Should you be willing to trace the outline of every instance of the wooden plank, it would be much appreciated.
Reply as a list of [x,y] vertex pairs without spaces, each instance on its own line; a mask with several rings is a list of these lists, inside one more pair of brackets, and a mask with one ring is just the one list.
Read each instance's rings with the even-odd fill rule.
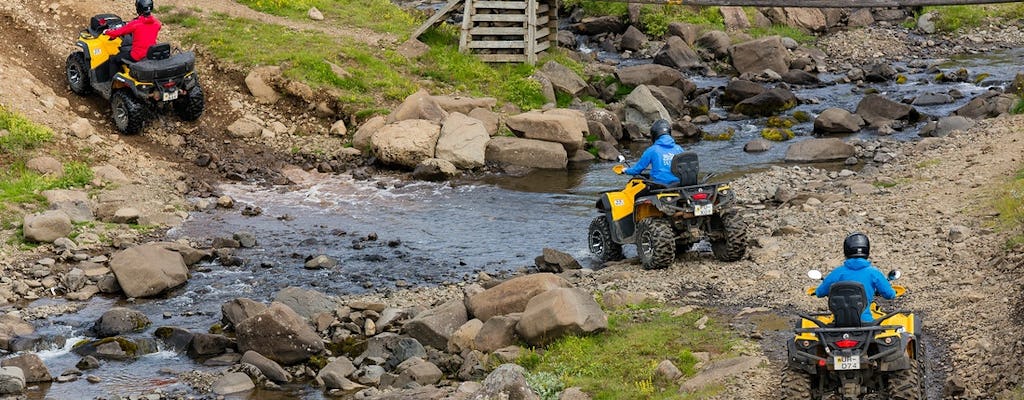
[[521,14],[477,14],[472,16],[472,22],[525,22],[525,15]]
[[612,2],[622,2],[642,4],[704,6],[739,6],[772,7],[833,8],[865,8],[888,7],[913,7],[943,5],[966,5],[983,4],[1014,3],[1019,1],[1001,0],[865,0],[861,1],[837,0],[802,0],[798,1],[790,0],[601,0]]
[[535,38],[538,42],[545,38],[546,36],[550,34],[550,29],[549,27],[545,27],[536,30]]
[[525,39],[526,43],[525,56],[526,54],[526,62],[531,65],[535,64],[537,59],[536,54],[536,50],[537,16],[537,0],[528,0],[528,3],[526,11],[526,24],[527,34]]
[[548,48],[557,46],[558,18],[558,0],[549,0],[552,6],[547,16],[549,18],[548,27],[551,33],[548,37]]
[[457,6],[463,2],[463,0],[449,0],[447,4],[436,12],[426,21],[411,34],[410,38],[417,38],[421,35],[428,29],[439,22],[444,17],[449,13],[454,10]]
[[535,47],[535,51],[538,53],[542,52],[550,48],[551,42],[546,40],[537,43]]
[[549,10],[549,6],[546,4],[539,4],[537,8],[537,15],[541,15],[546,14]]
[[513,9],[522,10],[527,7],[527,3],[523,1],[474,1],[474,7],[477,9]]
[[521,54],[480,54],[476,56],[483,61],[488,62],[521,62],[525,61],[525,55]]
[[524,41],[482,41],[478,40],[469,42],[469,47],[475,49],[520,49],[525,48],[526,44]]
[[473,10],[472,5],[472,0],[466,0],[465,3],[463,18],[460,34],[459,52],[464,52],[470,51],[468,45],[472,38],[469,33],[472,26],[472,14]]
[[475,27],[470,30],[470,35],[515,35],[526,36],[526,30],[521,27]]
[[541,16],[536,18],[536,25],[547,25],[549,20],[549,17],[547,16]]

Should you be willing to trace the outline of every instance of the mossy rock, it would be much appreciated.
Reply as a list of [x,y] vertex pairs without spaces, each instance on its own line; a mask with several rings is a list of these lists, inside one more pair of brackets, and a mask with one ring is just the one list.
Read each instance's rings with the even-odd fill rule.
[[899,84],[904,84],[906,83],[908,79],[905,75],[901,74],[899,74],[896,79],[896,83]]
[[221,334],[224,332],[224,328],[222,324],[218,323],[214,323],[209,329],[209,333],[214,334]]
[[324,368],[329,362],[326,356],[319,355],[311,356],[307,363],[309,366],[318,371]]
[[735,133],[734,128],[729,128],[724,132],[718,134],[704,133],[703,140],[712,141],[726,141],[730,140],[734,137]]
[[357,357],[365,351],[367,347],[367,340],[358,338],[357,336],[350,336],[339,342],[333,342],[325,344],[325,348],[333,354],[336,355],[346,355],[353,358]]
[[797,121],[794,119],[788,117],[778,116],[773,116],[768,118],[766,122],[766,126],[770,128],[780,128],[787,129],[792,127]]
[[795,137],[795,135],[792,130],[784,128],[766,128],[762,129],[761,136],[767,140],[778,142],[786,141]]
[[975,77],[974,82],[975,84],[979,84],[985,80],[986,79],[990,77],[990,74],[986,73],[982,73]]
[[795,111],[792,116],[794,119],[800,123],[804,123],[811,122],[813,119],[809,113],[805,111]]

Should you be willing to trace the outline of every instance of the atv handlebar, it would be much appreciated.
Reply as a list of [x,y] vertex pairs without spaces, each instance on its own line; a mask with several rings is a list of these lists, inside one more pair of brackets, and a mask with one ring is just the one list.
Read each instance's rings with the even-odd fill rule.
[[[896,298],[903,297],[901,296],[905,295],[907,290],[906,287],[899,285],[893,285],[893,288],[896,293]],[[816,296],[816,287],[805,287],[805,293],[810,296]]]

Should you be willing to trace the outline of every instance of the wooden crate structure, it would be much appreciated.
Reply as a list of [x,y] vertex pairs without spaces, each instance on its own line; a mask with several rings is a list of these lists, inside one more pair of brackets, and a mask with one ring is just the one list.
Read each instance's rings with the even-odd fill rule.
[[555,44],[557,33],[557,0],[482,1],[478,0],[464,0],[464,9],[459,48],[461,52],[471,52],[478,55],[481,60],[488,62],[515,62],[533,64],[537,62],[537,55]]

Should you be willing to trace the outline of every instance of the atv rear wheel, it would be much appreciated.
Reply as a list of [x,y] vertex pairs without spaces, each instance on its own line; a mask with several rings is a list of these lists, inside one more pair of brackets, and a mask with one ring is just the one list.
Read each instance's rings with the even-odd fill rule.
[[782,377],[780,385],[780,400],[809,400],[813,398],[811,389],[813,385],[812,376],[802,371],[793,369],[787,366],[782,369]]
[[907,369],[891,372],[886,381],[886,388],[887,398],[893,400],[920,400],[924,399],[923,387],[921,381],[921,369],[919,366],[919,360],[911,358],[910,362],[911,366]]
[[588,246],[591,252],[600,262],[623,260],[622,245],[613,241],[607,216],[602,215],[594,219],[589,226],[588,235]]
[[66,78],[72,92],[79,95],[83,95],[88,94],[91,90],[84,52],[78,51],[70,54],[66,61]]
[[201,87],[197,84],[186,96],[175,101],[173,105],[175,112],[180,119],[186,121],[194,121],[200,118],[205,108],[205,99]]
[[729,211],[714,216],[712,222],[712,226],[721,230],[721,239],[711,241],[712,251],[715,257],[721,261],[731,262],[740,260],[745,254],[746,250],[746,223],[738,213],[733,211]]
[[132,135],[140,133],[144,125],[146,118],[146,113],[145,106],[129,92],[123,90],[119,90],[114,93],[111,98],[111,105],[114,123],[116,128],[122,133]]
[[668,219],[651,217],[643,220],[637,225],[637,248],[641,261],[643,269],[663,269],[669,267],[674,260],[676,253],[676,246],[675,235]]

